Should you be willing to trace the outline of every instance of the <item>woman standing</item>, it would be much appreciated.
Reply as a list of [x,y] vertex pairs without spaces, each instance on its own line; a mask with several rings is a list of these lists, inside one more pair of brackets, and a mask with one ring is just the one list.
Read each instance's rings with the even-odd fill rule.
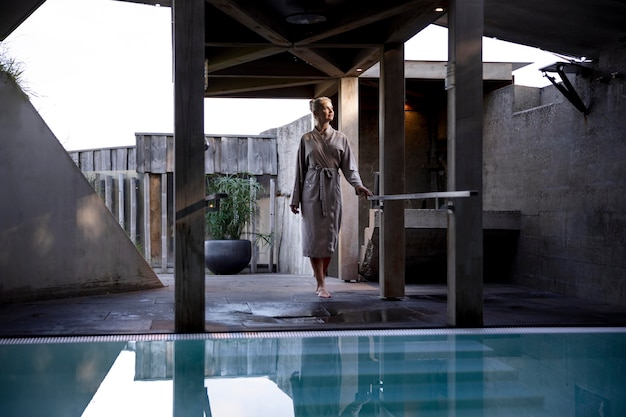
[[294,189],[290,206],[292,212],[297,215],[301,209],[303,218],[302,224],[303,256],[309,257],[317,283],[316,294],[323,299],[331,296],[325,285],[325,276],[332,256],[336,249],[341,219],[341,187],[339,169],[343,173],[346,179],[354,188],[358,195],[371,196],[372,192],[363,185],[346,135],[332,128],[330,124],[334,117],[332,101],[327,97],[320,97],[310,101],[310,108],[315,120],[315,128],[302,136],[298,149]]

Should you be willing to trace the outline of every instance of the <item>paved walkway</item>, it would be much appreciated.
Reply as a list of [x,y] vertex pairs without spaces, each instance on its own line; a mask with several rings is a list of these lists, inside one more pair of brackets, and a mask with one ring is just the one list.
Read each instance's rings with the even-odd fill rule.
[[[369,282],[347,283],[335,278],[328,278],[327,282],[333,298],[321,299],[314,294],[315,286],[313,277],[281,274],[243,274],[231,276],[206,276],[206,332],[333,330],[422,328],[438,328],[447,327],[446,287],[441,285],[410,285],[406,287],[406,298],[390,301],[380,298],[378,284]],[[166,285],[159,289],[47,301],[0,305],[0,337],[174,333],[174,279],[172,274],[160,274],[160,279]],[[606,305],[508,284],[490,284],[485,286],[484,327],[587,326],[626,327],[626,308]]]

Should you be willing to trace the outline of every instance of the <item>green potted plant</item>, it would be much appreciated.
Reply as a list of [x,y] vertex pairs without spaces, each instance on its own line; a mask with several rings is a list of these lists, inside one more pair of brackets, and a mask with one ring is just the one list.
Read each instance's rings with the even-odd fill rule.
[[215,204],[215,208],[206,212],[205,264],[208,269],[215,274],[220,275],[236,274],[240,272],[249,264],[252,253],[252,244],[250,240],[240,238],[246,226],[256,214],[258,210],[256,195],[263,192],[263,186],[253,177],[246,174],[239,175],[206,175],[206,195],[213,195],[227,194],[227,197],[220,198]]

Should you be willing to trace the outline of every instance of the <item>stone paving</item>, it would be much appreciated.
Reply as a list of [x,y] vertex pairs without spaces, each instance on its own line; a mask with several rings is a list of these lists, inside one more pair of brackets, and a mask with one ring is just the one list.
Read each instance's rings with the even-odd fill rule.
[[[230,276],[206,275],[206,332],[217,332],[331,330],[433,328],[449,327],[447,320],[446,287],[442,285],[407,285],[404,299],[386,300],[380,297],[378,284],[370,282],[346,282],[329,276],[327,282],[333,298],[320,300],[315,294],[315,283],[313,277],[298,275],[274,274],[241,274]],[[55,300],[0,305],[0,337],[57,336],[174,333],[174,278],[172,274],[159,274],[165,287],[158,289]],[[626,326],[626,307],[612,306],[508,284],[486,284],[484,292],[484,327],[567,327],[571,326],[618,327]]]

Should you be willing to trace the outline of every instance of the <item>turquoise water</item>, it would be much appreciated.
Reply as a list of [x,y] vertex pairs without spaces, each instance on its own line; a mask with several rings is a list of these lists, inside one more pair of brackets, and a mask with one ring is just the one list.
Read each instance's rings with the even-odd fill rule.
[[382,416],[581,416],[626,417],[626,328],[582,329],[534,329],[430,330],[177,335],[156,335],[56,338],[0,339],[0,416],[56,417],[133,416],[217,417]]

